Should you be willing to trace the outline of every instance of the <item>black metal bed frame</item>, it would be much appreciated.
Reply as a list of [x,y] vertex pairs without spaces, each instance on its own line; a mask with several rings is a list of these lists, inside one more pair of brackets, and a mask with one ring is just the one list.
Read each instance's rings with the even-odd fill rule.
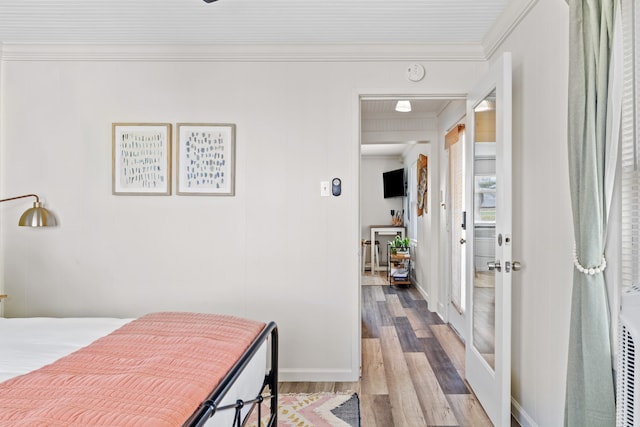
[[[185,423],[182,427],[201,427],[218,411],[234,409],[235,413],[234,421],[232,427],[242,427],[246,421],[242,419],[241,411],[244,406],[257,404],[258,426],[260,426],[262,402],[266,399],[270,399],[270,417],[265,427],[276,427],[277,423],[278,369],[278,330],[275,322],[270,322],[254,340],[247,350],[228,372],[218,385]],[[269,370],[266,374],[260,391],[256,397],[249,400],[238,400],[232,405],[220,406],[222,400],[261,346],[261,345],[270,338],[270,363]],[[268,396],[263,394],[268,386],[269,390]],[[247,414],[246,418],[254,411],[250,410]]]

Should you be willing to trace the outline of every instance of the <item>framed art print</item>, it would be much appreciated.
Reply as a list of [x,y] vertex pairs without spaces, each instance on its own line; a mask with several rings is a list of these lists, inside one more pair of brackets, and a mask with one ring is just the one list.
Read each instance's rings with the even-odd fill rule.
[[135,123],[113,123],[112,128],[112,191],[114,195],[171,195],[171,124]]
[[177,195],[216,195],[233,196],[235,192],[235,124],[209,124],[177,123],[177,130],[178,145],[177,152]]
[[428,186],[428,157],[419,153],[417,161],[417,216],[422,216],[424,212],[425,214],[428,213],[428,202],[427,198]]

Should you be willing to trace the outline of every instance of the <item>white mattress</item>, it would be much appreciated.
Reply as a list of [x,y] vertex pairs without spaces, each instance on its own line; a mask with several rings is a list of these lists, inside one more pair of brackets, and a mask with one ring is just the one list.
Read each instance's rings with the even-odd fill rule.
[[[0,318],[0,382],[42,367],[85,346],[125,324],[132,319],[98,318]],[[262,385],[266,368],[267,345],[263,344],[261,348],[231,389],[223,401],[223,405],[232,403],[239,399],[250,399],[256,397]],[[220,411],[206,423],[207,427],[227,427],[232,425],[234,410]]]

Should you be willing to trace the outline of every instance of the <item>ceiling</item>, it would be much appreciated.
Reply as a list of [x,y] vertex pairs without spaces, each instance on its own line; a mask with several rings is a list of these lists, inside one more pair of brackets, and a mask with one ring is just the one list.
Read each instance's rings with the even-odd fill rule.
[[[402,51],[398,45],[409,46],[419,52],[434,48],[452,51],[463,46],[481,46],[484,38],[506,9],[523,0],[219,0],[210,4],[200,0],[0,0],[0,48],[14,44],[95,45],[297,45],[302,47],[347,45],[356,47],[354,51],[364,51],[369,46],[386,46],[395,51]],[[362,103],[362,118],[371,121],[379,117],[378,125],[401,129],[417,117],[436,114],[443,109],[444,101],[428,100],[414,100],[412,113],[394,112],[395,100],[369,100]],[[362,155],[400,155],[407,147],[403,143],[381,144],[363,144]]]
[[365,44],[478,44],[511,0],[327,0],[323,1],[301,0],[219,0],[213,3],[206,3],[202,0],[0,0],[0,42],[4,43],[107,44]]
[[424,130],[433,129],[433,121],[451,101],[447,99],[436,99],[416,98],[410,99],[411,105],[411,112],[398,112],[394,110],[398,99],[392,97],[385,99],[366,99],[361,101],[361,156],[402,156],[413,144],[427,143],[429,132]]

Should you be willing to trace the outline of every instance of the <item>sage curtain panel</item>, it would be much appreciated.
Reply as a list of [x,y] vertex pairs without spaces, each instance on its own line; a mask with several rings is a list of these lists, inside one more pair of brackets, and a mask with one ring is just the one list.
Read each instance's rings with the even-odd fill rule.
[[570,11],[570,37],[568,137],[569,169],[575,239],[575,252],[565,410],[565,426],[596,427],[615,426],[615,397],[610,342],[611,342],[607,293],[603,270],[607,267],[604,254],[607,220],[607,198],[605,194],[605,169],[607,128],[607,111],[610,58],[613,32],[614,0],[568,0]]

